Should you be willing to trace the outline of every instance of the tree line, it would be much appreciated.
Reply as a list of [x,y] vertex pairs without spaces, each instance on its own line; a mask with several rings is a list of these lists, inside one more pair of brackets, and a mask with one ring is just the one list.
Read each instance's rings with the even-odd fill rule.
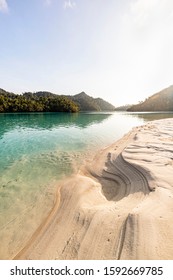
[[27,97],[23,95],[9,94],[2,92],[0,92],[0,112],[3,113],[10,112],[8,113],[15,112],[78,112],[79,110],[78,105],[68,98],[67,97],[58,95],[59,96],[51,96],[45,97],[41,96],[39,97],[33,96]]

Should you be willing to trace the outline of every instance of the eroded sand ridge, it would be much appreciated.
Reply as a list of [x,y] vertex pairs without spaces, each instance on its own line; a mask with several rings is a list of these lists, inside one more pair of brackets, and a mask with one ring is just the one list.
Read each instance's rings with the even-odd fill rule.
[[17,259],[173,259],[173,155],[173,119],[164,120],[151,122],[141,127],[135,128],[121,139],[95,156],[94,160],[81,169],[79,173],[62,182],[57,187],[57,192],[54,206],[49,215],[33,235],[26,245],[14,258]]

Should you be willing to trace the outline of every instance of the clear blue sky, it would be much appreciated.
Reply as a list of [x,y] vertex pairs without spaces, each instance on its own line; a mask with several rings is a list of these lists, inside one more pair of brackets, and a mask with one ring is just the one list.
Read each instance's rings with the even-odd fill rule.
[[47,90],[59,94],[76,94],[83,91],[94,97],[101,97],[115,105],[140,102],[150,95],[168,86],[173,84],[173,57],[172,53],[173,47],[173,0],[65,0],[0,0],[0,88],[19,93],[30,91]]

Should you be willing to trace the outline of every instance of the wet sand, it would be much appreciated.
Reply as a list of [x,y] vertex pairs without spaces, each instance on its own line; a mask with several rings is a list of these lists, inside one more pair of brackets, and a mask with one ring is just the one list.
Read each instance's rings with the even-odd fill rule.
[[173,259],[173,138],[173,119],[162,120],[150,122],[140,127],[135,128],[118,141],[112,145],[99,152],[92,161],[88,162],[77,174],[63,181],[58,185],[54,205],[49,214],[23,248],[18,247],[18,253],[9,257],[16,259],[80,259],[84,260],[91,259],[125,259],[129,260],[140,259]]

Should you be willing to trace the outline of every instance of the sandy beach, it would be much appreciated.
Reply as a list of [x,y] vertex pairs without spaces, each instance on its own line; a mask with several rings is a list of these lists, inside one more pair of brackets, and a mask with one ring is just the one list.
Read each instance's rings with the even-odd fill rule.
[[101,151],[76,174],[68,179],[61,182],[57,187],[57,191],[54,206],[49,214],[23,248],[19,248],[18,253],[10,258],[17,259],[58,259],[62,260],[69,259],[79,259],[83,260],[92,259],[125,259],[129,260],[140,259],[173,259],[173,119],[166,119],[157,121],[150,122],[142,126],[135,128],[114,144]]

